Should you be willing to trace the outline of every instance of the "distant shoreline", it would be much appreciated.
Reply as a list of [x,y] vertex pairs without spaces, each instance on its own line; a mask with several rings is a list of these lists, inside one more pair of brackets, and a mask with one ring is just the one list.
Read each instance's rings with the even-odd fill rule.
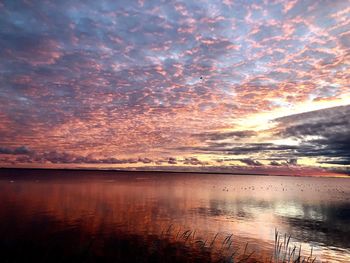
[[140,173],[159,174],[164,174],[168,173],[173,174],[202,174],[225,175],[237,175],[260,176],[268,176],[291,177],[311,177],[334,178],[350,178],[350,175],[336,176],[327,176],[307,175],[303,175],[295,174],[297,175],[281,174],[276,174],[254,173],[249,173],[227,172],[212,172],[202,171],[204,172],[196,171],[189,171],[157,170],[138,170],[116,169],[97,169],[85,168],[87,169],[81,168],[27,168],[23,167],[19,168],[9,167],[0,167],[0,177],[2,172],[20,171],[24,172],[37,171],[50,171],[59,172],[63,171],[70,172],[97,172],[120,173],[132,173],[136,174]]
[[[184,171],[162,170],[139,170],[117,169],[99,169],[85,168],[87,169],[81,168],[18,168],[0,167],[0,172],[4,170],[9,170],[38,171],[67,171],[72,172],[79,171],[100,172],[115,172],[120,173],[124,172],[129,173],[170,173],[183,174],[187,173],[194,174],[221,174],[242,175],[251,175],[268,176],[272,176],[274,175],[259,173],[251,173],[219,172],[210,172]],[[282,176],[289,176],[287,175],[279,175]]]

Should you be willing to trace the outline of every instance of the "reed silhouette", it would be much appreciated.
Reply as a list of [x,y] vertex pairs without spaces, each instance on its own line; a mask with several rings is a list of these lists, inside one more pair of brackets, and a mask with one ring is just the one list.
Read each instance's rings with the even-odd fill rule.
[[260,254],[251,247],[249,243],[242,245],[235,241],[234,234],[225,235],[221,233],[217,233],[210,238],[202,239],[195,230],[181,228],[171,225],[159,235],[150,235],[145,238],[138,235],[126,235],[122,232],[106,235],[102,232],[94,236],[90,236],[85,232],[83,227],[68,229],[56,229],[54,233],[43,236],[28,232],[26,236],[0,240],[1,262],[71,262],[100,262],[104,263],[111,262],[199,262],[246,263],[259,262],[282,263],[312,263],[316,261],[311,252],[310,256],[303,256],[301,245],[292,244],[290,236],[280,234],[276,228],[275,233],[275,245],[270,257],[265,254]]

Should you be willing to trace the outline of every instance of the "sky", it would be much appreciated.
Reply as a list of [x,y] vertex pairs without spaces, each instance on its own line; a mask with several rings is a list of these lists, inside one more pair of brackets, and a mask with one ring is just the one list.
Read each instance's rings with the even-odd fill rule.
[[350,0],[267,0],[261,1],[239,0],[208,1],[142,0],[137,1],[87,0],[2,0],[0,7],[0,166],[23,167],[108,168],[231,171],[249,171],[273,173],[350,173]]

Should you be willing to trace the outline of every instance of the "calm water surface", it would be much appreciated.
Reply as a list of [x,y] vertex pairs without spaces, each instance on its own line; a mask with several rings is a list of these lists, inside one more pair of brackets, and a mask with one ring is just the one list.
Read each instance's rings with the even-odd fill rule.
[[275,228],[281,233],[291,234],[293,243],[302,245],[304,253],[309,253],[312,246],[318,261],[339,262],[350,262],[350,178],[309,178],[265,176],[190,174],[171,174],[91,172],[39,171],[22,174],[0,172],[0,229],[3,239],[12,239],[44,229],[46,224],[51,227],[69,228],[82,227],[92,236],[102,232],[107,235],[116,231],[125,235],[162,235],[165,231],[174,236],[181,231],[189,230],[196,231],[196,235],[204,240],[212,238],[217,232],[221,238],[233,233],[234,243],[241,244],[248,242],[250,247],[260,252],[273,250]]

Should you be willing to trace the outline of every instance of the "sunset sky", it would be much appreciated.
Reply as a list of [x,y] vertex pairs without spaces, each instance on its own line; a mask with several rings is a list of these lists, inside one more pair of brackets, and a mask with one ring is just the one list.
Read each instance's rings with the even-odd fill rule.
[[0,166],[23,167],[66,167],[116,168],[149,167],[146,169],[186,169],[221,171],[265,171],[279,173],[290,171],[307,171],[350,172],[350,0],[275,0],[253,1],[248,0],[194,1],[70,0],[3,0],[0,6]]

